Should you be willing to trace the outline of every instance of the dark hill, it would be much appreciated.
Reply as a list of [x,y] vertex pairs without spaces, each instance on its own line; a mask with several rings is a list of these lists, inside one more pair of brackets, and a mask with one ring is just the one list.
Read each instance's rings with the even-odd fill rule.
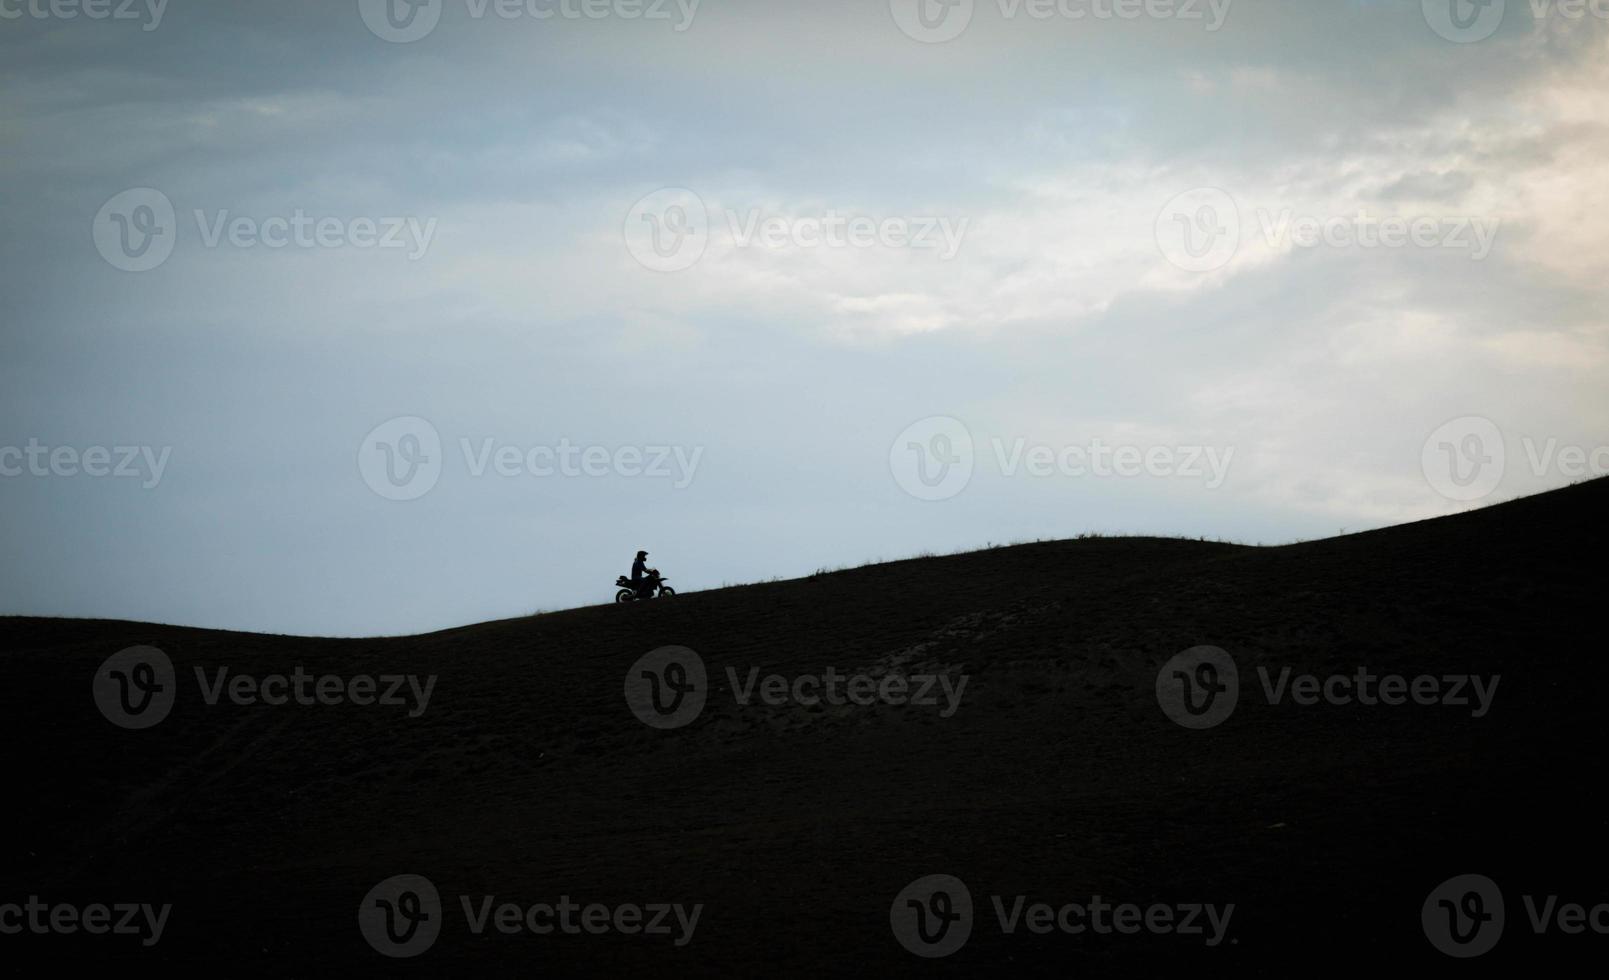
[[[0,879],[0,901],[174,903],[162,940],[150,949],[118,936],[0,935],[8,959],[104,957],[294,977],[383,968],[440,976],[485,966],[535,975],[973,973],[990,966],[1063,975],[1148,975],[1178,968],[1258,976],[1340,972],[1356,963],[1449,968],[1427,939],[1419,915],[1430,890],[1456,874],[1489,875],[1508,898],[1505,938],[1475,967],[1603,950],[1609,936],[1532,935],[1522,894],[1592,904],[1609,900],[1602,793],[1606,480],[1444,519],[1276,549],[1156,539],[1083,539],[908,561],[625,607],[603,606],[391,640],[298,639],[116,622],[0,618],[11,822]],[[471,935],[459,901],[465,895],[517,902],[704,903],[692,942],[624,935]],[[1235,903],[1225,943],[1175,935],[1001,934],[990,895],[1031,902]],[[739,706],[726,676],[756,668],[791,678],[825,671],[967,677],[957,711],[907,705]],[[436,675],[427,707],[205,704],[194,670],[263,676],[300,668],[313,675]],[[1298,674],[1501,675],[1488,714],[1455,705],[1268,704],[1257,669]],[[388,963],[359,934],[358,905],[377,882],[405,872],[429,877],[444,902],[441,938],[417,960]],[[948,959],[922,960],[903,949],[890,930],[890,903],[912,880],[941,872],[963,880],[977,909],[970,942]],[[160,647],[178,669],[172,715],[144,732],[118,728],[98,710],[91,683],[106,657],[138,643]],[[695,649],[709,670],[708,705],[684,728],[657,731],[635,718],[623,694],[630,665],[671,643]],[[1220,726],[1195,732],[1170,721],[1154,694],[1160,666],[1200,644],[1223,648],[1239,666],[1240,703]]]

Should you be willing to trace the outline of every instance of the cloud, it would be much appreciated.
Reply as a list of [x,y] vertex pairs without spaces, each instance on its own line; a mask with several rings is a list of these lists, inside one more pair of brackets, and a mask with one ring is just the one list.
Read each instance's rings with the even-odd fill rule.
[[[1181,22],[1007,18],[989,1],[954,42],[928,46],[901,35],[884,3],[706,3],[683,34],[640,23],[450,17],[416,45],[388,44],[365,29],[352,3],[286,2],[271,5],[191,4],[148,35],[99,25],[26,21],[0,33],[1,193],[12,232],[0,238],[3,446],[28,439],[175,443],[170,492],[127,502],[96,486],[49,492],[4,482],[7,549],[44,555],[39,582],[0,578],[0,590],[31,607],[282,629],[274,610],[300,610],[293,627],[369,633],[403,602],[421,628],[543,604],[587,601],[599,537],[684,534],[720,580],[733,568],[809,571],[813,564],[1081,529],[1075,521],[1273,541],[1448,511],[1418,470],[1424,436],[1452,417],[1485,414],[1519,437],[1593,445],[1609,442],[1609,256],[1601,216],[1609,212],[1609,26],[1595,18],[1532,21],[1521,3],[1489,41],[1454,45],[1431,31],[1416,0],[1337,4],[1238,1],[1221,31]],[[369,510],[348,445],[388,416],[432,416],[449,434],[711,446],[696,486],[662,498],[635,487],[454,484],[413,510]],[[980,434],[1078,442],[1090,436],[1235,448],[1225,486],[980,483],[953,509],[908,511],[887,477],[887,440],[917,417],[964,417]],[[433,219],[438,233],[420,259],[372,250],[205,247],[195,234],[194,210],[263,219],[292,214]],[[178,249],[159,270],[130,275],[97,255],[90,221],[113,194],[141,185],[165,190],[180,217]],[[710,220],[702,259],[680,273],[646,269],[626,245],[632,205],[659,188],[692,188]],[[1175,265],[1157,234],[1170,200],[1203,187],[1229,195],[1241,229],[1234,255],[1202,273]],[[958,249],[755,240],[741,230],[752,216],[794,231],[832,216],[950,223]],[[1297,242],[1301,220],[1369,234],[1391,219],[1435,221],[1438,248]],[[1445,241],[1459,220],[1497,229],[1484,259]],[[1516,467],[1503,494],[1563,483]],[[515,529],[540,561],[485,549]],[[309,553],[343,589],[298,577]],[[242,584],[222,554],[261,556]],[[97,550],[104,535],[122,535],[114,564]]]

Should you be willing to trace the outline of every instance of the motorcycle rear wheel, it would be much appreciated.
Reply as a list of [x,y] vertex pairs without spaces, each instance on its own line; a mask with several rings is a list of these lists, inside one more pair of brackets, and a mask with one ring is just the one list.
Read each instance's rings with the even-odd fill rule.
[[617,592],[615,601],[618,603],[628,603],[634,601],[636,597],[634,591],[630,589],[624,588]]

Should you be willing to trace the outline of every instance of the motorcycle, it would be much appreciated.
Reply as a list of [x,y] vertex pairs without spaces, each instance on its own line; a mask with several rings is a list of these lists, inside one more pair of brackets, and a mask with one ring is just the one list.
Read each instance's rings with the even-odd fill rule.
[[675,591],[664,583],[668,580],[663,579],[657,569],[647,569],[642,584],[641,593],[636,589],[629,578],[624,575],[617,577],[616,585],[618,589],[615,600],[619,604],[655,598],[667,598],[675,595]]

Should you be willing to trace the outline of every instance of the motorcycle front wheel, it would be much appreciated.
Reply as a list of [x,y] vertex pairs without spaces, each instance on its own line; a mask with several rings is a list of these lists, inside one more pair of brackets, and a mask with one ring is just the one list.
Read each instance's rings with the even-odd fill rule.
[[617,593],[615,602],[620,603],[626,603],[634,601],[635,597],[635,593],[630,589],[620,589]]
[[672,597],[676,594],[674,590],[668,587],[662,587],[659,591],[659,597],[663,598]]

